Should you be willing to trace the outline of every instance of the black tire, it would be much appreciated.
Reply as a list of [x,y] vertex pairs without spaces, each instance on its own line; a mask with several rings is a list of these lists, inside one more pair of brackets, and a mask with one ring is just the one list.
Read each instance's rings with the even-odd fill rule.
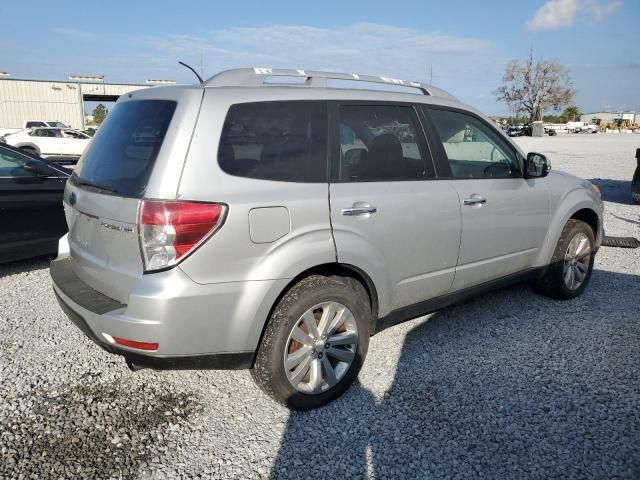
[[633,200],[636,204],[640,204],[640,165],[635,170],[631,186],[631,191]]
[[[355,280],[339,277],[310,276],[297,283],[283,296],[274,309],[266,327],[251,374],[256,384],[273,399],[290,409],[304,411],[320,407],[334,400],[344,393],[355,380],[366,357],[369,341],[369,329],[371,317],[371,309],[368,295],[363,286]],[[295,388],[287,377],[284,364],[284,355],[288,345],[289,334],[298,323],[302,315],[317,304],[330,301],[338,302],[350,310],[357,326],[358,342],[352,362],[337,384],[325,391],[313,394],[302,392]]]
[[[595,256],[595,239],[593,230],[588,224],[582,221],[570,219],[563,229],[559,239],[550,264],[547,270],[542,278],[538,280],[536,287],[539,292],[549,297],[557,299],[568,300],[577,297],[584,291],[588,284],[592,273]],[[584,234],[588,238],[590,255],[588,266],[585,276],[580,285],[574,289],[569,288],[565,282],[564,278],[564,258],[571,241],[579,234]]]
[[39,157],[37,150],[31,147],[20,147],[20,149],[34,156]]

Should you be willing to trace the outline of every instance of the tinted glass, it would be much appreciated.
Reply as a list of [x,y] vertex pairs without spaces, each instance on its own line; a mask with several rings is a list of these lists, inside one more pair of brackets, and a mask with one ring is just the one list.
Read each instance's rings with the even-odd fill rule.
[[411,106],[362,106],[342,105],[340,109],[340,126],[339,130],[340,146],[340,180],[351,181],[417,180],[433,176],[431,159],[424,145],[416,114]]
[[54,129],[39,129],[34,132],[34,136],[53,138],[62,138],[62,133],[60,130]]
[[452,173],[454,178],[483,178],[492,177],[505,178],[521,176],[520,166],[514,151],[507,144],[492,128],[473,116],[458,112],[432,109],[430,113],[447,156]]
[[47,125],[43,122],[39,121],[30,121],[25,123],[26,128],[39,127],[43,127]]
[[0,177],[30,177],[35,176],[35,174],[24,169],[24,165],[27,160],[23,157],[6,150],[0,150]]
[[70,130],[64,130],[62,135],[66,138],[77,139],[88,139],[91,138],[87,135],[81,132]]
[[140,100],[117,104],[96,134],[91,144],[85,152],[75,170],[71,180],[74,184],[80,181],[101,185],[122,196],[139,198],[143,195],[168,127],[176,107],[176,102],[163,100]]
[[327,161],[326,157],[327,129],[326,104],[322,102],[283,102],[240,103],[232,106],[229,111],[223,128],[218,155],[219,163],[223,171],[232,175],[268,180],[302,182],[325,182],[327,178]]

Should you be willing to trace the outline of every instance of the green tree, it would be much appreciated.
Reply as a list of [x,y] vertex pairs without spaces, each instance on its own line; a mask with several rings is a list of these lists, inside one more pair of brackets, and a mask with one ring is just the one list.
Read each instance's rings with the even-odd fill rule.
[[560,116],[554,115],[546,115],[543,117],[543,121],[546,123],[565,123]]
[[102,104],[98,104],[93,111],[93,117],[95,124],[100,125],[104,120],[108,114],[109,113],[107,108]]
[[581,113],[578,107],[573,105],[566,108],[560,117],[563,123],[566,123],[572,121],[579,121],[580,119]]

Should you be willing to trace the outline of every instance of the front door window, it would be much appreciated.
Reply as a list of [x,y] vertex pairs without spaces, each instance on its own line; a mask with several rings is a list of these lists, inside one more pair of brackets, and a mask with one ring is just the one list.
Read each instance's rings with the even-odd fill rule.
[[453,111],[431,109],[430,113],[443,146],[454,178],[506,178],[522,176],[520,165],[515,153],[497,133],[482,121],[470,115]]

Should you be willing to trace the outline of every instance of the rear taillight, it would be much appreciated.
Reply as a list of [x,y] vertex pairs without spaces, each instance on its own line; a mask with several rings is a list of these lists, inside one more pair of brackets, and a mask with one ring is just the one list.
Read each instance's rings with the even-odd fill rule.
[[139,227],[141,247],[146,271],[153,271],[173,266],[192,251],[219,228],[225,218],[226,205],[216,203],[176,202],[165,201],[143,200],[140,209]]

